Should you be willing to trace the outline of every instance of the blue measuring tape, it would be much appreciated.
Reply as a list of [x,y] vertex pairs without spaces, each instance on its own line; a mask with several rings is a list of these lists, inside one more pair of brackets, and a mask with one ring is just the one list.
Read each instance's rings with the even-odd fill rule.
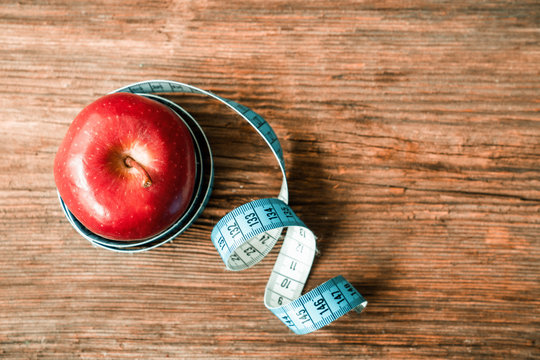
[[[336,276],[303,295],[301,294],[310,272],[313,261],[317,252],[315,236],[298,217],[288,204],[288,189],[282,149],[275,133],[268,123],[259,115],[247,107],[209,92],[187,84],[164,80],[152,80],[131,84],[113,92],[128,92],[150,97],[165,103],[187,120],[191,128],[195,122],[194,138],[199,140],[197,145],[199,174],[201,187],[186,217],[187,221],[181,222],[168,230],[166,236],[160,234],[155,238],[134,244],[123,245],[89,234],[70,213],[61,199],[61,203],[67,217],[80,233],[96,245],[117,251],[144,251],[169,241],[188,227],[204,209],[210,195],[213,176],[213,169],[210,150],[205,136],[196,121],[186,111],[170,101],[151,94],[162,93],[192,93],[208,96],[225,104],[250,124],[267,143],[278,161],[283,177],[281,189],[277,198],[268,198],[252,201],[233,210],[223,217],[212,230],[211,239],[224,262],[227,269],[237,271],[249,268],[263,259],[270,251],[281,237],[282,231],[286,229],[282,246],[267,284],[264,299],[265,306],[296,334],[308,334],[330,323],[351,310],[361,313],[368,303],[357,290],[342,276]],[[205,166],[209,167],[206,172],[206,182],[203,175]],[[205,159],[210,165],[205,165]]]

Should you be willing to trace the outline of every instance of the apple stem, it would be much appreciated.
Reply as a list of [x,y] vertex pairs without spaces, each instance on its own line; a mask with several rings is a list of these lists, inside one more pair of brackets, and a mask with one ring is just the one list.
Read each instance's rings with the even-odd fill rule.
[[129,168],[133,168],[137,170],[142,176],[143,178],[143,182],[142,184],[144,188],[148,188],[152,185],[152,181],[148,173],[140,163],[139,163],[131,157],[130,156],[126,156],[124,160],[125,165]]

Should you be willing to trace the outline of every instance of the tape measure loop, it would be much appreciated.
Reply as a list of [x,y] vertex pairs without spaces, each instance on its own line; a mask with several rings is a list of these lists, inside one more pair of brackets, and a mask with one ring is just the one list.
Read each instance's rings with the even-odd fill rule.
[[255,130],[267,143],[277,160],[283,176],[281,189],[277,198],[268,198],[252,201],[233,210],[218,221],[211,234],[211,240],[229,270],[241,270],[253,266],[265,257],[278,241],[283,229],[288,229],[265,290],[264,300],[266,307],[296,334],[306,334],[325,326],[351,310],[361,312],[368,303],[351,284],[340,275],[329,280],[303,295],[301,294],[310,272],[313,261],[317,252],[315,235],[311,232],[288,205],[288,188],[282,149],[276,134],[264,118],[249,108],[236,102],[191,85],[165,80],[150,80],[129,85],[112,92],[130,92],[139,94],[166,93],[191,93],[204,95],[219,101],[234,111],[251,125]]
[[264,258],[276,243],[283,228],[294,226],[305,226],[288,205],[282,200],[275,198],[268,198],[257,200],[244,204],[228,213],[217,223],[212,232],[211,237],[213,243],[229,270],[239,270],[251,267]]

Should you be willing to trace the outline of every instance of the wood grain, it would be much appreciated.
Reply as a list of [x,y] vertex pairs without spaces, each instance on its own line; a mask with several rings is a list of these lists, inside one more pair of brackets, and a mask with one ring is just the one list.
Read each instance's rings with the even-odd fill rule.
[[[52,1],[13,1],[0,3],[0,220],[0,359],[344,359],[381,358],[540,359],[540,116],[540,7],[536,1],[279,1]],[[350,314],[312,335],[294,336],[263,306],[262,297],[276,251],[255,268],[239,273],[227,272],[209,239],[212,227],[227,211],[252,199],[277,195],[281,177],[269,150],[238,118],[217,103],[193,96],[171,96],[199,120],[210,139],[216,162],[215,190],[207,208],[195,225],[172,243],[143,254],[121,255],[94,248],[76,234],[60,212],[52,174],[53,157],[70,123],[81,108],[112,89],[154,77],[192,83],[253,108],[272,124],[284,148],[293,209],[319,237],[320,257],[316,259],[307,289],[341,273],[350,280],[370,302],[363,315]]]

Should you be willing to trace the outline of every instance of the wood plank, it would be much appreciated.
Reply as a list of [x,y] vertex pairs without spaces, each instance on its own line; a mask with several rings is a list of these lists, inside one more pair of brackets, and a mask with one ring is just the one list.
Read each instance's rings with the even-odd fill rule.
[[[539,358],[540,260],[540,84],[539,7],[536,1],[441,2],[411,1],[211,1],[57,1],[0,3],[0,188],[0,359],[167,359],[224,359],[501,358],[524,359]],[[194,84],[249,106],[270,121],[284,149],[293,209],[317,235],[321,256],[316,259],[307,289],[341,273],[370,301],[363,314],[350,314],[312,335],[295,336],[263,306],[264,287],[277,251],[254,268],[240,273],[227,272],[209,239],[212,228],[224,213],[252,199],[277,196],[281,180],[277,164],[261,139],[226,108],[197,96],[170,96],[197,117],[211,141],[216,167],[215,189],[208,207],[192,228],[171,243],[149,252],[127,256],[100,250],[81,239],[62,216],[51,171],[54,155],[71,121],[84,106],[105,93],[132,82],[159,77]]]

